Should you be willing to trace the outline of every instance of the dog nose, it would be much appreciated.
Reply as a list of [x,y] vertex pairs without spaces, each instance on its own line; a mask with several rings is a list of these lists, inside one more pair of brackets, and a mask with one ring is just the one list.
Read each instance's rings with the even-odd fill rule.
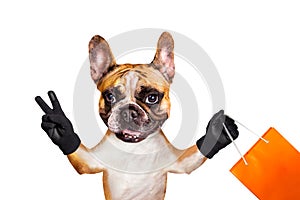
[[131,125],[135,124],[136,125],[140,125],[148,120],[146,113],[137,105],[133,104],[126,104],[128,105],[124,105],[121,109],[120,107],[120,113],[119,111],[120,118],[123,122],[124,123],[131,124]]
[[131,120],[136,120],[138,117],[138,112],[136,110],[130,109],[124,109],[121,113],[121,115],[124,121],[129,122],[133,121]]

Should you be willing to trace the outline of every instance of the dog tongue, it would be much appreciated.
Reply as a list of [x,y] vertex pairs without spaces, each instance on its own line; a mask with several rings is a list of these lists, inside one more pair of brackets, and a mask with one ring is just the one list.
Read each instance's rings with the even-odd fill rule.
[[132,130],[125,129],[124,131],[123,129],[123,134],[126,134],[132,136],[136,136],[138,137],[142,134],[140,132],[130,131]]

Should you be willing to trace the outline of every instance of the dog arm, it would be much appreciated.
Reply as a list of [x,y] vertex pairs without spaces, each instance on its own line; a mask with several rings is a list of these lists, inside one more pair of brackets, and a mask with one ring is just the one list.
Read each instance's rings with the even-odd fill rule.
[[78,173],[81,174],[92,174],[101,172],[105,169],[104,168],[91,154],[89,149],[87,148],[82,144],[80,144],[80,145],[76,151],[68,155],[67,156],[70,162]]
[[196,169],[202,165],[207,159],[205,156],[201,154],[196,145],[193,146],[185,150],[178,150],[180,156],[179,157],[177,161],[169,167],[167,169],[168,172],[175,173],[185,173],[189,174]]

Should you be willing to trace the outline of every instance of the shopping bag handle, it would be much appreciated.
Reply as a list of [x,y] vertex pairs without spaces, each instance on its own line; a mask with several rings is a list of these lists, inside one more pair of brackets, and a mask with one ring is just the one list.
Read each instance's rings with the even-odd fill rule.
[[238,147],[237,146],[231,135],[228,130],[225,124],[223,123],[222,123],[225,130],[225,131],[234,145],[236,149],[240,155],[243,160],[246,166],[247,164],[248,166],[248,163],[245,158],[242,154]]
[[258,135],[258,134],[251,130],[243,124],[240,122],[236,120],[234,120],[234,121],[243,127],[251,133],[256,136],[260,139],[264,141],[265,143],[269,143],[269,141]]
[[[244,162],[247,167],[248,163],[247,161],[241,152],[233,139],[226,126],[224,123],[222,123],[225,130],[225,131],[230,139],[234,145],[236,149],[240,155]],[[269,143],[269,141],[263,138],[257,134],[253,131],[251,130],[247,127],[238,121],[237,120],[233,120],[237,123],[243,127],[251,133],[258,137],[258,138],[262,140],[266,143]],[[234,119],[233,117],[232,119]]]

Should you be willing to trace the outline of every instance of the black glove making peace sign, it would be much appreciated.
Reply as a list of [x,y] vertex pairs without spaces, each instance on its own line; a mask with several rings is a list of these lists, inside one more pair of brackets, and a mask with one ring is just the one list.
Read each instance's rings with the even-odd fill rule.
[[81,142],[80,139],[76,133],[74,133],[73,127],[70,121],[65,115],[54,92],[49,90],[48,95],[53,107],[52,110],[39,95],[35,99],[40,108],[44,111],[45,115],[42,116],[42,120],[41,127],[47,134],[54,144],[55,144],[60,148],[62,152],[66,155],[70,154],[77,150]]

